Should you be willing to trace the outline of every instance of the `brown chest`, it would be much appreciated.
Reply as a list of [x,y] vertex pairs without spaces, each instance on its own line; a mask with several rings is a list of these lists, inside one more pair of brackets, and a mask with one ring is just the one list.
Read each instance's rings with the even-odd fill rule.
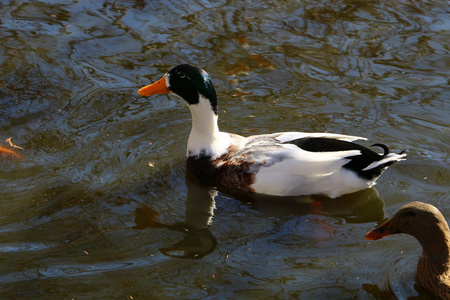
[[192,174],[205,184],[212,186],[246,190],[249,191],[254,191],[249,187],[255,182],[255,175],[249,172],[250,166],[248,162],[238,160],[230,160],[225,155],[213,160],[208,156],[195,157],[187,157],[187,167]]

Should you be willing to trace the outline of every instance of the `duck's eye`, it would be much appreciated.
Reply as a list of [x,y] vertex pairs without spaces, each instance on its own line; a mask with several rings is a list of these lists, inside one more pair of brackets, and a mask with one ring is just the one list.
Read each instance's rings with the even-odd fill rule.
[[409,212],[405,212],[404,215],[406,217],[410,216],[411,217],[415,217],[416,215],[417,214],[413,211],[407,211]]
[[185,78],[186,76],[183,72],[179,71],[181,72],[178,72],[179,77],[181,78]]

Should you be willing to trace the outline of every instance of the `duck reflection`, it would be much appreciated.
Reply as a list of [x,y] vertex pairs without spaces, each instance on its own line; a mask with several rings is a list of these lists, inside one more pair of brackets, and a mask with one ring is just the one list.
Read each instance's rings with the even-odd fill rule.
[[217,241],[210,231],[215,205],[215,201],[218,191],[203,185],[190,176],[186,176],[187,196],[185,222],[181,222],[172,224],[164,224],[156,221],[158,213],[152,209],[146,206],[136,209],[136,215],[135,220],[136,224],[133,228],[137,229],[150,228],[164,228],[175,231],[184,233],[185,234],[182,240],[169,247],[159,249],[163,254],[171,257],[184,258],[194,258],[199,259],[213,251],[217,244]]
[[[297,215],[318,214],[344,218],[348,223],[361,223],[378,221],[384,217],[384,203],[375,188],[370,188],[336,198],[330,198],[323,196],[315,195],[305,196],[287,197],[273,196],[258,194],[243,193],[239,191],[227,191],[227,194],[272,217],[277,217],[287,215]],[[219,193],[219,199],[230,197],[225,194]]]
[[233,190],[218,190],[200,183],[191,173],[187,172],[185,179],[187,191],[185,222],[179,222],[172,224],[165,224],[157,221],[158,212],[147,206],[137,208],[135,220],[136,224],[135,229],[152,228],[163,228],[183,233],[183,239],[171,246],[159,249],[163,254],[172,257],[198,259],[212,252],[217,245],[217,240],[209,230],[213,220],[216,201],[223,201],[235,199],[272,217],[277,217],[287,215],[296,215],[319,214],[344,218],[348,222],[352,223],[373,222],[384,218],[384,203],[375,188],[364,190],[332,199],[322,196],[284,197],[263,195]]

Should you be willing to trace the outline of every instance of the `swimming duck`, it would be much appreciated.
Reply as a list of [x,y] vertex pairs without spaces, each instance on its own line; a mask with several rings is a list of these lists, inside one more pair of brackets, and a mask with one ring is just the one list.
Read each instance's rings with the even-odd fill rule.
[[406,154],[389,153],[389,149],[383,144],[372,145],[383,148],[384,154],[379,154],[352,141],[365,138],[340,134],[324,133],[285,132],[244,137],[236,134],[218,131],[218,108],[216,92],[210,77],[204,70],[188,64],[183,64],[175,67],[157,81],[138,90],[138,94],[142,96],[171,93],[185,100],[192,114],[192,127],[187,146],[187,168],[204,183],[214,186],[280,196],[294,196],[319,194],[333,198],[371,187],[384,170],[390,165],[405,158]]
[[437,208],[432,205],[420,202],[412,202],[401,207],[399,211],[386,221],[374,229],[366,233],[365,239],[372,240],[377,240],[391,234],[402,233],[411,235],[419,241],[423,249],[417,265],[417,281],[426,289],[440,299],[450,299],[450,233],[448,225],[442,214]]

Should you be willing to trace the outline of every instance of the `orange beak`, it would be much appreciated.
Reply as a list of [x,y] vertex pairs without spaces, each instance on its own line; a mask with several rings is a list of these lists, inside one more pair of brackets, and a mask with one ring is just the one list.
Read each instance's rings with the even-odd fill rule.
[[390,220],[388,220],[382,224],[374,229],[366,233],[364,237],[367,240],[377,240],[389,235],[397,233],[399,233],[399,230],[395,228]]
[[150,96],[156,94],[165,94],[170,93],[170,91],[167,87],[166,82],[166,75],[157,81],[149,85],[143,87],[137,91],[137,94],[143,96]]

